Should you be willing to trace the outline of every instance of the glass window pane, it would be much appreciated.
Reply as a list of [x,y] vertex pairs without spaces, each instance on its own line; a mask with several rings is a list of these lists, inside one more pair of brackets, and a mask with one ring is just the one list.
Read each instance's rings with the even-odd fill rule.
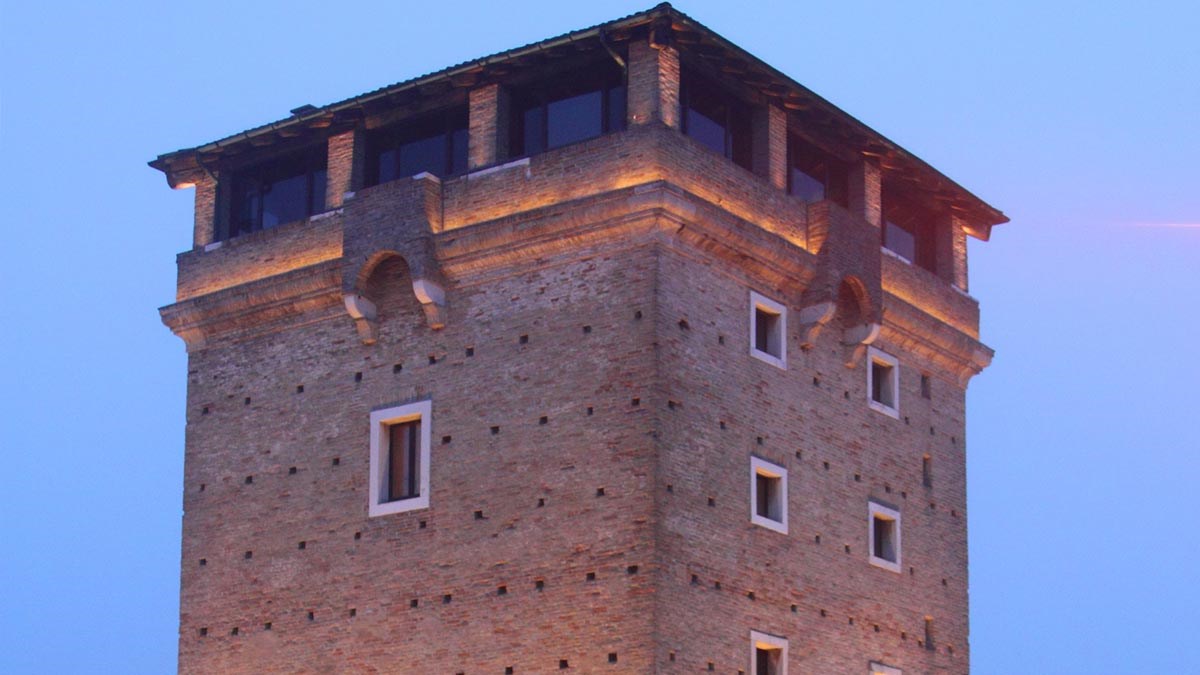
[[398,151],[393,149],[389,149],[380,153],[378,163],[378,183],[380,184],[392,181],[398,178],[396,163]]
[[885,223],[885,236],[884,245],[890,250],[910,261],[915,261],[916,240],[912,232],[890,220]]
[[627,112],[626,103],[626,88],[622,85],[618,85],[608,90],[608,121],[606,131],[619,131],[625,129]]
[[467,129],[463,128],[452,131],[451,140],[452,145],[451,154],[451,160],[450,175],[456,175],[467,172],[468,152],[468,133]]
[[419,496],[419,421],[413,421],[389,426],[389,441],[387,499],[391,501]]
[[693,108],[689,108],[686,112],[686,123],[687,135],[718,153],[725,154],[726,150],[725,143],[725,130],[724,126],[706,115]]
[[825,199],[825,186],[823,182],[800,169],[793,167],[791,171],[791,177],[789,193],[807,202],[816,202]]
[[535,155],[545,150],[545,112],[543,107],[537,106],[526,111],[523,117],[523,155]]
[[325,168],[313,170],[311,181],[311,189],[309,215],[314,214],[325,212],[325,201],[327,182],[327,173]]
[[594,91],[552,102],[547,105],[547,147],[552,148],[599,136],[602,132],[602,91]]
[[411,141],[401,146],[399,150],[399,177],[410,177],[423,172],[429,172],[439,176],[445,175],[446,161],[446,139],[444,133]]
[[263,196],[262,217],[261,228],[267,229],[306,217],[308,204],[308,177],[305,173],[276,181],[267,187]]

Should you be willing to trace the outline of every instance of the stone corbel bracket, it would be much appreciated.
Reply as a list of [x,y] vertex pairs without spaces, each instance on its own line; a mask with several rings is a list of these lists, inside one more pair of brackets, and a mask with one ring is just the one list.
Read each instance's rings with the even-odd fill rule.
[[[388,191],[373,200],[354,201],[347,206],[348,214],[344,240],[343,302],[363,344],[374,344],[379,338],[378,306],[367,290],[371,277],[380,263],[394,257],[402,258],[408,268],[414,295],[421,305],[428,326],[434,330],[441,330],[447,323],[447,285],[436,255],[435,232],[441,228],[441,181],[429,174],[421,174],[407,181],[397,181],[373,189]],[[390,208],[385,210],[379,208],[379,203],[388,203]]]

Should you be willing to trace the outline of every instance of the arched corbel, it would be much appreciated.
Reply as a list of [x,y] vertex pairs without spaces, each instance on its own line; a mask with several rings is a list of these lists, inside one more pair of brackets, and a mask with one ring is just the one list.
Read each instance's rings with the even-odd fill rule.
[[806,305],[798,312],[798,326],[800,346],[803,349],[809,349],[813,347],[820,332],[832,319],[836,315],[837,306],[832,300]]

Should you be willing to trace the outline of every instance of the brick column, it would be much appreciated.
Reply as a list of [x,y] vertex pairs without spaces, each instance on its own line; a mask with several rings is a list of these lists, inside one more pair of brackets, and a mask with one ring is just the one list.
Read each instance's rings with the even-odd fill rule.
[[656,120],[673,129],[680,129],[679,89],[680,71],[678,52],[672,47],[664,45],[651,45],[649,41],[636,41],[629,44],[627,60],[627,119],[630,127],[648,124]]
[[776,188],[782,190],[787,190],[787,116],[785,111],[773,105],[767,105],[755,109],[752,124],[753,168],[754,173],[766,179]]
[[849,180],[849,209],[852,213],[861,217],[869,223],[877,227],[882,226],[881,198],[882,184],[882,176],[880,168],[871,160],[864,159],[851,169]]
[[329,137],[327,148],[327,179],[325,205],[327,209],[334,209],[342,206],[345,194],[357,191],[363,186],[365,170],[365,135],[361,129],[357,128]]
[[509,125],[510,105],[508,93],[499,84],[490,84],[471,90],[469,94],[469,120],[468,165],[469,171],[493,165],[507,158],[509,153]]
[[961,290],[969,293],[968,256],[968,238],[966,230],[966,224],[960,217],[950,217],[952,226],[950,232],[952,269],[950,277],[951,282]]
[[201,174],[195,179],[193,244],[195,248],[201,248],[216,241],[217,187],[217,181],[207,174]]

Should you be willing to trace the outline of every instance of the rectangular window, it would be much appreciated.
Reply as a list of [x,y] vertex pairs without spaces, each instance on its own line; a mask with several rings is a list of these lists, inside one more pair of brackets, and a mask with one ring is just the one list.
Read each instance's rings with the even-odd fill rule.
[[373,411],[370,417],[369,512],[372,517],[429,507],[431,417],[431,401],[421,401],[414,403]]
[[788,530],[787,503],[788,496],[786,468],[757,457],[751,457],[751,483],[750,488],[751,523],[785,534]]
[[421,424],[420,419],[393,424],[388,427],[389,436],[388,473],[388,501],[407,499],[419,496],[419,458],[420,454],[419,437]]
[[848,207],[848,170],[846,166],[818,148],[794,135],[789,138],[788,146],[789,176],[788,190],[791,195],[810,203],[828,199],[845,207]]
[[869,675],[903,675],[902,670],[898,668],[888,666],[878,662],[871,662],[869,668]]
[[442,178],[459,175],[467,171],[467,111],[465,107],[459,107],[420,119],[387,126],[369,132],[367,140],[367,168],[366,185],[371,186],[427,172]]
[[874,348],[869,348],[867,374],[868,378],[867,387],[869,397],[868,401],[871,408],[895,418],[899,418],[899,364],[896,358]]
[[276,227],[280,225],[303,219],[325,210],[326,175],[326,149],[321,146],[279,159],[234,171],[231,185],[232,203],[226,231],[219,233],[218,239],[223,240],[243,234]]
[[901,572],[901,536],[900,532],[901,522],[899,511],[874,502],[869,502],[869,538],[870,564],[896,572]]
[[689,71],[685,71],[681,84],[681,105],[683,113],[683,132],[703,145],[733,161],[747,170],[752,170],[753,164],[751,106],[712,81]]
[[882,195],[882,246],[905,261],[937,273],[937,253],[936,249],[937,223],[940,217],[937,211],[924,205],[901,189],[885,183]]
[[750,675],[787,675],[788,641],[784,638],[751,630],[751,654]]
[[787,311],[785,306],[751,290],[750,295],[750,353],[754,357],[786,370],[786,341],[787,331],[786,327]]
[[601,64],[574,71],[535,85],[515,89],[513,95],[513,111],[510,144],[512,157],[530,156],[555,148],[597,137],[603,134],[625,129],[626,97],[623,70],[614,63],[606,62]]

